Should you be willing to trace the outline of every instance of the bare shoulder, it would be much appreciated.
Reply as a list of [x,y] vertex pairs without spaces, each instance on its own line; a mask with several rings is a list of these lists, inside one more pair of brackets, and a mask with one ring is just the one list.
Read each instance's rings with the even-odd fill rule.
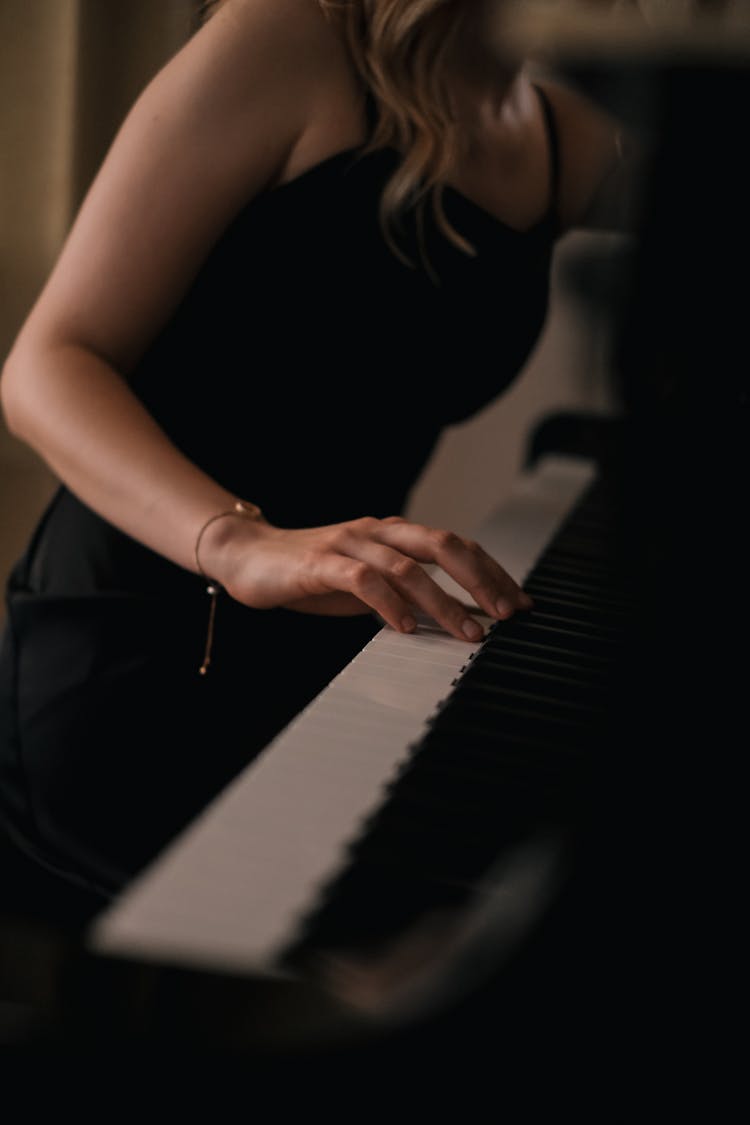
[[310,123],[324,119],[323,98],[330,99],[328,74],[341,67],[342,47],[316,0],[225,0],[151,80],[129,110],[80,208],[54,268],[23,329],[27,338],[79,343],[110,359],[121,372],[128,372],[175,306],[218,237],[241,207],[284,176],[301,140],[309,135]]
[[238,37],[240,44],[247,48],[254,43],[266,47],[274,45],[288,57],[296,55],[298,63],[306,58],[312,66],[331,61],[343,48],[342,36],[318,0],[218,0],[208,10],[193,40],[217,33],[217,28]]
[[234,92],[257,95],[264,83],[270,95],[266,110],[273,115],[275,104],[280,104],[288,111],[293,108],[289,125],[298,136],[306,128],[315,105],[315,92],[323,86],[330,69],[340,63],[344,50],[340,37],[326,17],[318,0],[219,0],[201,26],[179,54],[194,54],[196,63],[203,60],[207,78],[219,95],[222,91],[230,98]]
[[[300,77],[307,86],[300,103],[306,114],[306,121],[286,164],[274,182],[275,186],[293,178],[337,151],[359,145],[364,140],[363,131],[364,122],[361,80],[357,74],[342,29],[319,0],[270,0],[278,30],[285,38],[284,48],[294,61],[296,51],[300,53],[293,77]],[[215,0],[209,10],[211,19],[223,9],[228,9],[239,0]],[[268,7],[269,0],[243,0],[247,3]],[[295,19],[298,25],[291,30]]]
[[559,209],[564,228],[584,227],[619,226],[616,208],[612,207],[609,218],[606,206],[602,209],[603,197],[618,178],[622,166],[621,123],[572,86],[557,78],[546,75],[534,79],[544,90],[552,106],[559,139],[560,157],[560,186]]
[[324,90],[351,69],[342,33],[318,0],[218,0],[210,10],[194,39],[212,36],[217,40],[227,38],[234,40],[241,70],[247,71],[249,58],[260,62],[263,56],[274,73],[282,72],[284,83],[293,89],[303,87],[307,96],[300,106],[301,110],[310,110],[311,79],[314,89]]

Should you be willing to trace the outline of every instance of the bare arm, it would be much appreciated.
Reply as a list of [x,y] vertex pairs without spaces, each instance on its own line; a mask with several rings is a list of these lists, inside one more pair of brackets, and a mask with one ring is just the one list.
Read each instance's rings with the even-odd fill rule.
[[[216,13],[150,83],[127,116],[83,204],[49,280],[21,330],[2,372],[2,401],[10,431],[29,443],[83,502],[126,533],[186,569],[196,570],[194,550],[198,532],[210,517],[231,507],[234,497],[177,450],[128,387],[127,376],[176,307],[215,241],[241,206],[280,176],[313,118],[330,64],[340,65],[340,44],[324,26],[319,8],[306,0],[225,0]],[[202,567],[242,603],[259,608],[283,605],[325,614],[375,611],[396,628],[411,631],[415,607],[431,615],[456,636],[476,640],[482,629],[467,629],[466,608],[440,589],[421,564],[439,564],[491,617],[506,617],[529,601],[509,575],[477,545],[450,533],[399,520],[362,519],[322,528],[287,530],[241,519],[216,520],[201,540]]]
[[2,370],[2,401],[9,430],[30,444],[84,502],[129,534],[183,566],[192,567],[192,539],[199,524],[228,501],[228,493],[187,461],[168,441],[126,386],[127,374],[176,305],[210,247],[239,206],[279,172],[302,129],[321,60],[315,53],[317,40],[299,26],[298,3],[230,0],[156,76],[129,112],[87,196],[46,285],[21,330]]

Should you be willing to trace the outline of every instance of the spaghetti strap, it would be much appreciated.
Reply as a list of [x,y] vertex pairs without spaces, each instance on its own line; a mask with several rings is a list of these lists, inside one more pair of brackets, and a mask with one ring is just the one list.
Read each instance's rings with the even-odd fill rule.
[[366,85],[364,94],[365,100],[365,112],[367,127],[367,140],[371,140],[378,123],[379,115],[376,99],[370,87]]
[[534,84],[534,88],[538,94],[544,112],[550,151],[550,184],[551,200],[550,209],[557,214],[558,210],[558,201],[560,178],[560,158],[559,141],[556,122],[553,109],[548,96],[541,86]]

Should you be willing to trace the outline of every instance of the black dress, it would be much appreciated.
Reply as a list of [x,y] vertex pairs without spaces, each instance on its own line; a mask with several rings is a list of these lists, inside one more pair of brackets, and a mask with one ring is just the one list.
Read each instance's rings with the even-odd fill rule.
[[[384,517],[401,512],[444,427],[468,418],[501,392],[520,371],[546,321],[551,257],[556,237],[557,144],[553,116],[540,90],[550,135],[551,202],[547,215],[528,231],[514,231],[454,189],[445,188],[445,214],[478,251],[472,258],[446,240],[428,213],[423,242],[432,273],[420,263],[414,216],[406,216],[401,241],[417,267],[403,265],[387,246],[377,218],[380,193],[399,156],[392,149],[339,151],[287,184],[258,195],[239,211],[189,285],[180,305],[131,373],[131,387],[182,451],[232,493],[258,501],[271,523],[285,527],[317,526],[367,515]],[[373,615],[332,619],[280,609],[257,611],[219,597],[211,672],[199,676],[209,610],[204,581],[127,537],[60,486],[8,581],[6,626],[0,656],[0,805],[9,835],[35,860],[108,896],[120,888],[317,694],[380,628]]]

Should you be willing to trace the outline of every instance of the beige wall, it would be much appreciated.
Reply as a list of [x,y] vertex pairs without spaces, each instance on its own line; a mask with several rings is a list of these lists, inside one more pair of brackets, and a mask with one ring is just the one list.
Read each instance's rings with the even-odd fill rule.
[[414,519],[451,528],[462,534],[469,534],[503,499],[523,465],[527,442],[536,424],[550,412],[574,410],[609,412],[617,407],[609,361],[612,326],[602,314],[594,315],[588,302],[583,300],[569,279],[577,263],[588,256],[617,255],[622,245],[621,236],[576,231],[560,241],[553,264],[550,310],[544,332],[518,380],[497,401],[470,420],[446,431],[412,496],[409,511]]
[[[4,357],[57,252],[74,211],[127,107],[154,71],[190,33],[190,0],[0,0],[0,355]],[[506,396],[473,420],[447,433],[412,498],[413,517],[468,533],[507,490],[519,468],[526,437],[535,420],[552,408],[582,407],[604,409],[609,403],[601,334],[567,290],[558,267],[548,328],[520,381]],[[0,421],[0,581],[18,555],[56,482],[34,454],[10,436]],[[588,236],[573,236],[560,245],[559,263],[580,251]]]
[[[191,0],[0,0],[0,360],[6,355],[55,258],[75,210],[125,111],[145,82],[190,33]],[[56,481],[33,452],[13,438],[0,420],[0,582],[20,552]]]
[[[64,0],[0,0],[0,272],[0,350],[4,357],[19,323],[40,286],[66,226],[70,205],[71,143],[76,42],[72,5]],[[4,576],[8,563],[21,544],[51,486],[51,478],[32,453],[14,439],[0,425],[0,557]]]

